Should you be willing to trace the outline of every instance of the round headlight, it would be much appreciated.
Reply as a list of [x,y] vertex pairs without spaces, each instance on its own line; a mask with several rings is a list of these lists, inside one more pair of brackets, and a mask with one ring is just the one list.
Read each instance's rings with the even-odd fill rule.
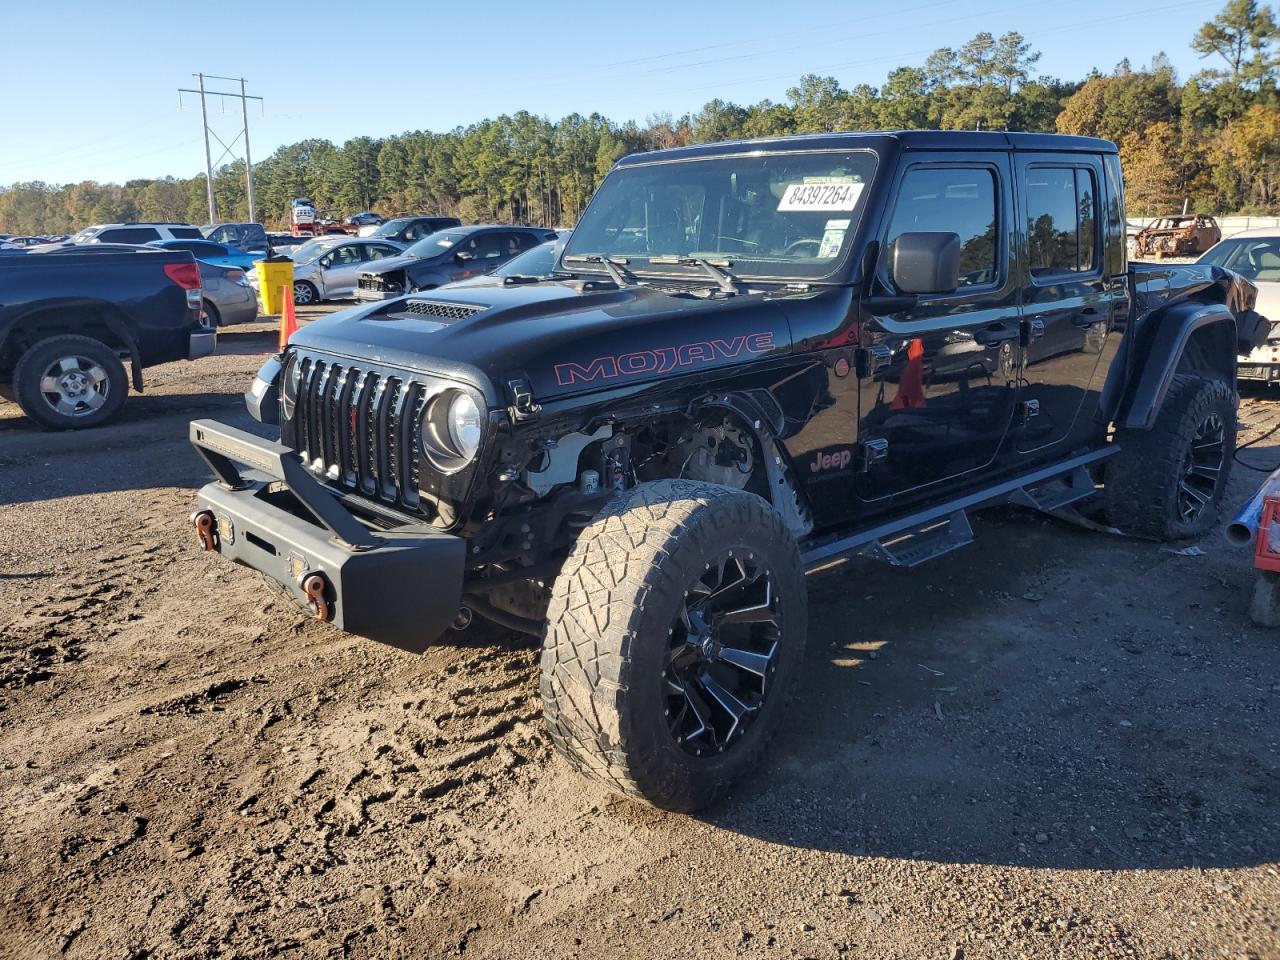
[[301,365],[296,354],[290,354],[286,362],[283,374],[281,390],[283,412],[286,419],[292,418],[301,378]]
[[470,460],[474,458],[479,448],[482,428],[480,412],[471,397],[467,393],[457,392],[451,402],[448,411],[448,433],[455,451],[461,459]]

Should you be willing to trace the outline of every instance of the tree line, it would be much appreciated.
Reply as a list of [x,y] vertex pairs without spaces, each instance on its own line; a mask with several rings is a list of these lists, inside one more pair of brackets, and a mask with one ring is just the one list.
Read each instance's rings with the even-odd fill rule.
[[[1070,81],[1036,75],[1037,53],[1019,33],[980,33],[961,47],[937,49],[921,67],[894,68],[879,88],[864,83],[845,89],[835,77],[806,75],[778,103],[768,99],[746,106],[717,99],[686,115],[652,114],[643,124],[572,114],[554,122],[523,111],[444,132],[414,131],[382,138],[355,137],[339,146],[319,138],[283,146],[253,168],[257,217],[269,226],[286,227],[290,199],[310,196],[323,214],[338,218],[357,212],[453,214],[466,221],[571,225],[610,166],[627,153],[730,139],[812,132],[911,128],[1056,132],[1106,137],[1120,144],[1132,216],[1178,211],[1186,200],[1196,212],[1280,213],[1280,96],[1275,49],[1279,29],[1271,9],[1252,0],[1231,0],[1191,40],[1191,47],[1212,65],[1182,82],[1163,53],[1141,68],[1124,61],[1112,71]],[[86,181],[72,184],[16,183],[0,193],[0,232],[26,234],[65,233],[92,223],[141,220],[204,223],[207,219],[205,176],[137,180],[120,185]],[[238,160],[214,171],[214,190],[220,221],[245,220],[248,215],[243,162]]]

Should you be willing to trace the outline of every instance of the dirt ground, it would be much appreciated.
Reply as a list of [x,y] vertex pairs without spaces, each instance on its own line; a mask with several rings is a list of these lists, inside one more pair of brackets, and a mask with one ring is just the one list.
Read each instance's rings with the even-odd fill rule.
[[[1280,957],[1280,635],[1249,624],[1250,560],[1214,533],[1189,557],[1159,545],[1093,533],[1011,508],[981,515],[976,545],[909,573],[861,561],[813,578],[805,688],[765,766],[728,801],[700,818],[664,814],[619,799],[573,775],[553,754],[541,726],[534,645],[476,628],[415,657],[334,632],[281,600],[252,572],[198,552],[186,519],[206,471],[186,441],[188,419],[205,415],[252,427],[238,395],[274,341],[268,325],[225,330],[216,357],[157,368],[114,426],[77,434],[42,434],[0,401],[0,955],[13,958],[284,957],[719,958]],[[1280,422],[1280,403],[1257,391],[1242,403],[1245,437]],[[1253,464],[1280,464],[1280,438],[1245,451]],[[1229,502],[1241,502],[1263,475],[1236,469]]]

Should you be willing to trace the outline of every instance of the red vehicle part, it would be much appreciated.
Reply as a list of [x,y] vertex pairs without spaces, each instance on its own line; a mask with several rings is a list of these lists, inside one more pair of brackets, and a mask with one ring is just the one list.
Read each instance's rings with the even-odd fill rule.
[[1254,568],[1261,570],[1275,572],[1280,572],[1280,496],[1269,495],[1264,498],[1262,511],[1257,530],[1254,560]]

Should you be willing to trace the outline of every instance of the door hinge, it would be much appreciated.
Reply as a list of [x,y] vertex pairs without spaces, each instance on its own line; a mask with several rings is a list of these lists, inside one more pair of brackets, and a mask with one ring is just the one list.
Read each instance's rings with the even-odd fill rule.
[[867,473],[876,465],[887,459],[889,444],[886,438],[873,438],[860,442],[859,447],[860,452],[858,465],[860,472]]
[[537,418],[541,411],[541,405],[534,401],[527,379],[523,377],[515,377],[507,380],[506,386],[509,403],[509,413],[513,422],[526,422]]
[[873,376],[879,371],[888,367],[892,361],[892,350],[887,344],[877,344],[870,347],[859,347],[855,352],[855,364],[858,377],[864,379]]

